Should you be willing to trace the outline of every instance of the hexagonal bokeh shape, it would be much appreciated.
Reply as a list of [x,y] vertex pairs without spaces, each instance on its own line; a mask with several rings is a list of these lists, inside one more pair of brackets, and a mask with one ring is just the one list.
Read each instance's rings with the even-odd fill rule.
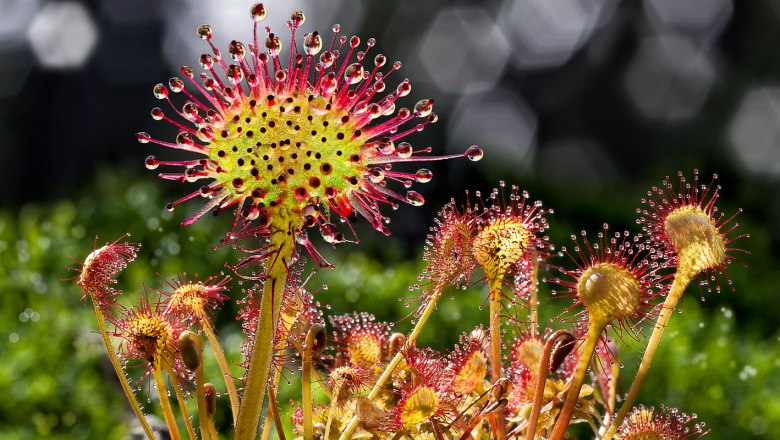
[[750,91],[742,100],[729,128],[728,136],[731,146],[737,157],[748,170],[754,173],[768,175],[775,177],[780,176],[780,88],[761,88]]
[[0,46],[5,46],[9,44],[19,44],[25,41],[25,37],[24,32],[34,17],[39,8],[39,0],[0,0],[0,30]]
[[503,34],[488,14],[480,8],[452,8],[443,11],[438,14],[423,38],[418,51],[418,56],[425,70],[439,89],[448,93],[470,93],[488,90],[495,85],[503,71],[509,55],[509,46]]
[[87,10],[81,3],[68,1],[47,3],[41,10],[32,22],[27,30],[27,35],[36,58],[41,65],[51,68],[77,68],[84,64],[94,48],[97,41],[97,32],[94,21]]
[[512,59],[519,68],[546,68],[558,66],[568,61],[575,52],[586,43],[598,25],[603,13],[613,10],[614,0],[528,0],[522,1],[506,0],[500,18],[500,23],[512,45]]
[[455,146],[478,144],[486,151],[485,160],[493,164],[514,167],[527,165],[529,158],[533,156],[537,123],[536,116],[512,90],[499,88],[485,93],[464,95],[458,102],[448,125],[448,144],[454,147],[453,153],[460,152]]
[[696,115],[704,103],[711,89],[716,75],[708,56],[685,38],[670,36],[647,37],[642,43],[627,71],[624,81],[624,86],[633,103],[642,115],[649,119],[670,121],[683,119]]
[[689,34],[707,38],[712,38],[718,35],[731,18],[734,10],[733,0],[644,0],[644,7],[647,15],[652,24],[657,28],[684,32]]

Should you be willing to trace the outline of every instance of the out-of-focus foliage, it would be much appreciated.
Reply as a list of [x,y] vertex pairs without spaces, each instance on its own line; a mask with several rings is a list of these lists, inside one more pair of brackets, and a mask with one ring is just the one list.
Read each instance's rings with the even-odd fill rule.
[[[81,300],[81,291],[71,282],[62,280],[76,274],[64,268],[79,264],[70,258],[82,259],[92,250],[95,235],[99,235],[98,246],[127,232],[132,233],[131,241],[142,243],[141,255],[120,277],[118,288],[125,290],[124,305],[134,304],[143,289],[161,288],[161,278],[185,273],[204,277],[225,270],[224,263],[238,260],[232,249],[210,249],[227,228],[228,217],[203,220],[184,230],[178,225],[185,213],[164,211],[158,183],[148,178],[136,181],[116,170],[101,174],[87,190],[73,198],[45,205],[27,205],[17,212],[0,212],[0,388],[5,395],[0,401],[0,439],[57,438],[125,438],[130,410],[105,358],[90,305]],[[695,286],[690,289],[682,314],[673,316],[640,401],[648,405],[667,404],[698,415],[712,430],[711,438],[780,438],[780,333],[765,331],[772,325],[762,318],[767,312],[745,313],[748,304],[766,304],[768,310],[775,301],[777,275],[771,272],[772,254],[754,238],[739,245],[752,250],[747,271],[736,265],[728,271],[738,291],[712,295],[701,305]],[[307,285],[320,303],[332,305],[325,313],[341,313],[358,310],[376,314],[378,319],[393,322],[400,332],[412,328],[407,316],[416,306],[408,286],[414,286],[421,262],[404,259],[392,239],[382,241],[382,263],[366,255],[364,241],[372,241],[371,231],[361,234],[361,248],[346,243],[335,253],[318,243],[338,269],[317,271]],[[487,320],[481,309],[485,294],[471,289],[447,294],[420,338],[420,345],[449,349],[460,334]],[[234,300],[215,317],[228,358],[236,360],[241,339]],[[624,351],[624,377],[631,377],[644,344],[627,339]],[[569,225],[560,213],[576,209],[562,206],[560,198],[552,231],[554,241],[582,228]],[[544,316],[551,319],[568,301],[543,299],[542,310],[557,310]],[[592,198],[590,202],[577,200],[576,210],[591,212],[604,199]],[[294,386],[278,397],[281,403],[300,398]],[[229,429],[225,404],[216,421],[223,430]],[[218,370],[207,358],[207,375],[217,384]],[[631,227],[633,211],[627,209],[623,226]],[[234,280],[233,300],[240,298],[240,287]],[[284,405],[281,417],[288,423],[290,408]],[[618,201],[600,212],[611,216]],[[286,372],[285,379],[295,384],[297,375]],[[141,383],[144,395],[150,390],[148,383]]]

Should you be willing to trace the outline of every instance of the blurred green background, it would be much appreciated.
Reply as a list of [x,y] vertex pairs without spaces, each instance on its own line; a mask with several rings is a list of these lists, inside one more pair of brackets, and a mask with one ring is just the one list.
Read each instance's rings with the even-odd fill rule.
[[[780,438],[780,339],[776,306],[780,301],[780,58],[775,56],[780,35],[780,3],[776,0],[639,0],[519,0],[448,0],[376,2],[353,0],[270,0],[268,24],[281,35],[291,10],[302,9],[308,16],[303,31],[326,30],[337,21],[348,34],[377,38],[377,50],[405,63],[397,81],[408,75],[414,88],[404,105],[433,96],[440,121],[408,139],[416,147],[432,146],[436,154],[461,152],[474,142],[485,148],[485,159],[476,164],[463,160],[429,164],[436,177],[429,185],[416,187],[428,200],[421,209],[404,206],[392,215],[392,236],[386,239],[359,222],[360,243],[329,250],[318,237],[313,240],[338,269],[317,271],[308,286],[333,314],[363,309],[408,331],[406,298],[422,266],[421,248],[436,211],[452,197],[462,202],[465,189],[487,192],[502,179],[521,186],[557,212],[551,217],[551,240],[561,247],[573,232],[599,230],[603,222],[638,233],[635,212],[641,198],[665,176],[700,168],[704,183],[716,171],[723,188],[719,207],[727,214],[743,207],[739,229],[752,236],[734,245],[750,252],[726,271],[735,288],[707,296],[692,285],[683,303],[684,313],[673,317],[640,400],[649,405],[667,404],[696,414],[712,428],[711,438]],[[229,217],[206,218],[183,230],[179,224],[197,203],[188,203],[170,214],[161,207],[192,188],[159,180],[142,166],[144,156],[177,157],[151,144],[138,146],[131,133],[145,130],[162,139],[174,139],[175,129],[151,122],[152,85],[178,73],[181,63],[193,65],[205,46],[193,33],[198,23],[212,23],[219,48],[235,37],[250,41],[249,1],[188,0],[86,1],[0,0],[0,394],[0,439],[125,438],[132,417],[103,351],[92,312],[66,270],[98,246],[127,232],[143,246],[140,257],[119,278],[128,305],[141,293],[178,274],[216,275],[237,258],[227,249],[210,250],[228,227]],[[443,301],[419,343],[447,350],[463,332],[488,321],[480,308],[486,294],[476,287]],[[234,300],[217,317],[220,335],[236,361],[241,338]],[[629,339],[623,348],[624,376],[631,377],[643,344]],[[543,300],[543,317],[551,319],[568,304],[566,300]],[[280,403],[299,398],[296,388],[283,386]],[[228,428],[225,411],[218,416],[219,427]],[[219,376],[213,363],[207,363],[209,377]]]
[[[228,218],[207,218],[184,230],[178,226],[185,213],[163,211],[160,185],[148,176],[136,177],[121,169],[105,169],[75,198],[43,204],[27,204],[16,213],[4,212],[0,215],[0,289],[3,293],[0,324],[0,387],[8,394],[0,402],[0,435],[4,438],[124,438],[131,414],[106,359],[90,306],[84,302],[65,267],[78,264],[70,258],[83,259],[92,249],[96,234],[99,246],[127,231],[142,245],[140,257],[120,276],[119,287],[126,291],[122,303],[133,304],[142,291],[141,282],[149,288],[161,288],[161,278],[184,273],[205,276],[222,271],[224,262],[236,260],[228,250],[209,251],[215,240],[215,230],[228,227]],[[732,212],[738,200],[746,209],[740,227],[754,236],[738,244],[752,253],[742,259],[749,269],[735,264],[727,271],[736,291],[710,295],[701,303],[696,286],[690,288],[681,314],[673,317],[640,401],[651,406],[663,403],[696,413],[713,431],[712,438],[778,438],[780,434],[780,351],[772,298],[780,275],[774,270],[777,262],[752,214],[757,207],[750,197],[732,196],[722,201],[722,209]],[[400,332],[410,329],[405,302],[422,262],[410,256],[391,238],[387,240],[370,230],[360,229],[361,245],[345,244],[335,251],[320,246],[338,267],[314,274],[306,287],[316,291],[315,300],[333,307],[327,313],[365,310],[393,323]],[[444,299],[419,342],[444,350],[454,345],[459,334],[487,321],[487,314],[481,310],[485,292],[473,288]],[[552,241],[566,243],[568,232],[580,229],[559,213],[575,206],[578,213],[610,220],[614,226],[632,227],[634,206],[648,183],[614,194],[595,194],[586,201],[565,205],[552,218]],[[222,341],[235,361],[241,340],[234,301],[218,314],[217,323]],[[631,376],[642,344],[629,340],[622,345],[625,376]],[[569,300],[542,300],[542,318],[553,318]],[[299,399],[296,387],[282,384],[283,419],[289,420],[289,399]],[[568,194],[550,192],[548,206],[557,207],[569,200]],[[217,419],[223,429],[228,429],[225,410]],[[220,377],[212,361],[207,370],[211,378]],[[241,296],[234,281],[233,300]],[[285,378],[294,383],[294,374]]]

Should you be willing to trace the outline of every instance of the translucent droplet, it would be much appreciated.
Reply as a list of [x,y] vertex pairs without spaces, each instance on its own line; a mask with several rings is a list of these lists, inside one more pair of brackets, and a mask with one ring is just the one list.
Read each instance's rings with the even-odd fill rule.
[[152,170],[156,169],[159,165],[159,161],[157,160],[155,156],[149,155],[145,160],[145,165],[147,169]]
[[344,78],[347,83],[351,85],[357,83],[361,81],[363,77],[364,70],[361,64],[357,63],[353,63],[347,67],[344,73]]
[[305,16],[303,12],[301,11],[294,11],[291,15],[290,19],[294,27],[297,27],[301,25],[305,22]]
[[197,27],[197,35],[202,39],[209,40],[212,38],[213,34],[213,30],[210,25],[206,24],[203,24]]
[[406,201],[410,204],[414,206],[422,206],[424,203],[424,199],[422,195],[415,191],[408,191],[406,195]]
[[174,92],[175,93],[179,93],[183,90],[184,86],[184,85],[183,81],[179,78],[178,77],[174,77],[169,80],[169,84],[170,90]]
[[413,147],[407,142],[401,142],[398,146],[395,151],[397,156],[400,158],[408,158],[412,156],[413,152]]
[[433,100],[424,99],[419,101],[415,104],[414,109],[415,114],[419,117],[426,117],[431,114],[433,106]]
[[483,150],[479,147],[475,145],[473,145],[466,150],[465,155],[468,159],[474,162],[476,162],[482,159],[484,155],[484,154]]
[[309,103],[311,113],[318,115],[323,115],[328,112],[327,107],[328,102],[325,98],[321,96],[317,96],[310,100]]
[[154,86],[153,91],[155,98],[160,99],[166,99],[168,96],[168,90],[163,84],[159,83],[158,84]]
[[315,55],[321,51],[322,47],[322,39],[318,33],[316,32],[306,34],[304,38],[304,45],[305,51],[307,55]]
[[250,16],[255,22],[259,22],[265,19],[267,14],[265,7],[262,3],[255,3],[250,9]]
[[433,173],[429,170],[424,168],[419,170],[418,170],[415,175],[415,180],[420,183],[426,183],[431,181],[433,177]]

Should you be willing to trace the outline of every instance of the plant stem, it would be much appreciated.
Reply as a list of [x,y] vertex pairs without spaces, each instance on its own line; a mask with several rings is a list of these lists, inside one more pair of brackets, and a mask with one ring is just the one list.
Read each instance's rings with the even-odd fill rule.
[[167,390],[159,361],[155,360],[153,363],[153,374],[156,382],[158,394],[166,423],[168,427],[172,440],[180,440],[180,435],[168,396]]
[[[199,365],[195,372],[196,382],[196,392],[198,411],[198,419],[201,436],[201,440],[211,440],[211,435],[208,428],[208,421],[209,417],[207,411],[204,384],[204,379],[203,364],[202,359]],[[216,437],[212,440],[218,440]]]
[[[431,290],[431,294],[425,307],[416,324],[404,345],[406,347],[412,346],[421,332],[427,321],[435,309],[437,303],[446,284],[442,282],[436,284]],[[367,397],[371,401],[377,397],[382,388],[392,375],[395,369],[403,359],[403,350],[400,350],[388,364],[370,392]],[[348,440],[359,423],[357,416],[355,414],[349,422],[339,438],[339,440]]]
[[139,404],[129,384],[123,369],[111,343],[109,335],[107,331],[104,315],[97,303],[93,301],[93,303],[98,322],[100,332],[110,360],[124,392],[141,426],[149,440],[155,440],[155,436],[148,422],[144,416]]
[[236,425],[234,440],[249,440],[255,438],[262,410],[271,367],[271,361],[275,349],[274,336],[279,318],[283,295],[288,273],[288,266],[293,256],[295,245],[295,237],[299,228],[300,218],[291,212],[280,208],[271,219],[270,230],[270,253],[266,267],[264,287],[249,366],[247,373],[247,379]]
[[531,317],[531,333],[534,337],[538,335],[539,316],[538,315],[538,287],[539,265],[539,259],[534,255],[531,282],[531,296],[529,305]]
[[186,407],[186,403],[179,387],[176,376],[172,369],[169,365],[166,364],[165,371],[168,376],[173,384],[174,389],[176,394],[178,404],[179,404],[188,434],[191,440],[196,440],[197,438],[194,430]]
[[302,357],[302,389],[303,433],[304,440],[313,440],[313,424],[312,420],[313,406],[313,400],[311,392],[311,363],[313,339],[307,334],[306,340]]
[[584,382],[589,365],[600,337],[606,327],[607,323],[601,322],[590,317],[589,326],[583,350],[576,367],[574,375],[570,383],[570,388],[550,437],[550,440],[562,440],[568,428],[574,409],[579,398],[579,393]]
[[[490,333],[491,355],[491,378],[494,385],[502,376],[502,343],[500,323],[501,303],[503,276],[492,278],[489,283],[490,295],[489,327]],[[497,411],[489,416],[495,429],[494,435],[497,440],[504,440],[506,436],[503,411]]]
[[274,422],[279,440],[286,440],[282,422],[280,416],[276,399],[276,394],[274,388],[270,385],[268,386],[269,404],[269,408],[271,411]]
[[236,387],[227,361],[223,350],[218,340],[208,319],[201,317],[202,328],[211,347],[220,370],[223,375],[226,388],[230,401],[231,410],[234,424],[236,423],[240,404]]
[[543,353],[537,374],[534,390],[534,396],[533,405],[530,418],[527,426],[526,437],[527,440],[533,440],[536,433],[536,427],[541,410],[549,366],[552,349],[557,341],[560,337],[570,333],[565,330],[558,330],[546,341]]
[[619,412],[602,438],[604,440],[609,440],[616,434],[617,430],[635,401],[648,374],[653,358],[662,338],[665,328],[677,304],[681,298],[686,288],[696,275],[683,267],[679,267],[665,301],[660,312],[639,367],[627,396],[624,401]]
[[[282,368],[280,366],[275,369],[273,381],[271,385],[269,385],[269,389],[271,389],[275,392],[278,391],[281,378]],[[267,417],[264,422],[263,429],[261,437],[262,440],[268,440],[270,436],[271,427],[274,422],[271,418]],[[286,340],[280,339],[277,346],[277,352],[280,353],[284,351],[286,344]]]
[[338,402],[338,397],[341,391],[340,386],[336,386],[333,391],[333,397],[332,397],[329,409],[324,436],[323,435],[323,439],[329,439],[330,431],[334,414],[337,408]]

